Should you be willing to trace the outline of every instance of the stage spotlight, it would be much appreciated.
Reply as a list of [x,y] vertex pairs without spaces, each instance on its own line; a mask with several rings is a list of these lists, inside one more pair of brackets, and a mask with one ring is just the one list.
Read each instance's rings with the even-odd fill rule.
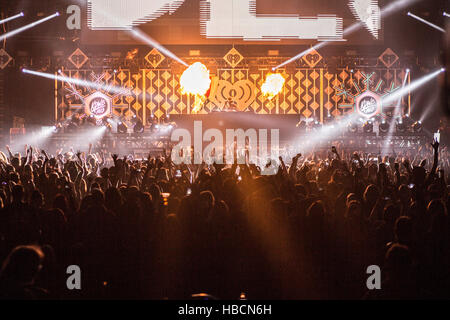
[[87,124],[91,126],[97,126],[97,121],[93,115],[89,115],[89,116],[86,120],[86,124]]
[[317,130],[321,129],[322,125],[319,121],[315,120],[316,121],[312,122],[312,128],[313,130]]
[[369,120],[370,121],[366,121],[363,126],[363,131],[366,133],[373,133],[373,122]]
[[423,129],[421,121],[416,121],[413,125],[412,127],[414,132],[417,133],[423,132],[422,131]]
[[324,118],[323,120],[324,124],[328,124],[327,125],[333,122],[334,118],[330,115],[329,115],[325,117]]
[[402,119],[402,122],[406,125],[404,126],[409,127],[413,125],[413,121],[410,117],[409,114],[405,114]]
[[390,127],[388,123],[384,120],[379,124],[379,131],[383,133],[388,133]]
[[402,133],[404,133],[406,130],[406,126],[402,119],[398,119],[400,120],[397,120],[396,124],[396,128],[397,132]]
[[353,122],[350,122],[348,125],[348,132],[352,133],[356,133],[358,131],[358,127],[357,123]]
[[296,125],[297,128],[301,131],[305,131],[307,126],[306,122],[302,120],[300,120]]
[[54,127],[53,125],[53,133],[57,134],[58,133],[62,132],[63,128],[61,123],[57,123]]
[[137,120],[133,128],[133,132],[136,133],[143,133],[144,131],[144,126],[141,120]]
[[127,128],[126,124],[121,121],[119,121],[117,127],[117,132],[120,133],[127,133],[128,129],[128,126]]

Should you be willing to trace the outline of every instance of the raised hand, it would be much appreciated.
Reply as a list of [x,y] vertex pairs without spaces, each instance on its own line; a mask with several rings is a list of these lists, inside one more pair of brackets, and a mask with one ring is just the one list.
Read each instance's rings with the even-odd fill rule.
[[431,143],[431,145],[436,153],[437,151],[438,153],[439,146],[439,142],[437,141],[433,141],[435,142]]

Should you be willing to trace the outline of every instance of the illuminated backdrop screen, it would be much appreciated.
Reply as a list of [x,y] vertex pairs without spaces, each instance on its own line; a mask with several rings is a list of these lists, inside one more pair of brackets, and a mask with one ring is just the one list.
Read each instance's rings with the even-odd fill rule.
[[[214,44],[245,43],[253,44],[264,43],[302,44],[317,41],[341,41],[361,44],[379,41],[382,36],[379,9],[383,1],[372,0],[225,0],[116,0],[87,0],[86,19],[82,37],[83,43],[113,43],[120,44],[135,43],[128,30],[136,26],[163,44]],[[343,35],[344,28],[362,20],[365,26],[355,35],[347,37]]]

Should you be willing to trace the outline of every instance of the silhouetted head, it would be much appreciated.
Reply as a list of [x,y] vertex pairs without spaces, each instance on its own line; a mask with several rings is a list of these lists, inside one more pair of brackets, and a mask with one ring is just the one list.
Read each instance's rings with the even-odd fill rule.
[[23,186],[19,185],[14,185],[16,186],[13,186],[11,194],[12,194],[13,202],[22,202],[24,195],[24,190]]
[[403,244],[409,244],[412,238],[413,225],[412,224],[411,218],[410,218],[406,216],[401,216],[396,220],[394,230],[396,239],[398,243]]
[[410,251],[408,247],[404,245],[399,244],[395,244],[391,247],[390,247],[385,257],[385,266],[391,279],[407,279],[412,263]]
[[379,192],[377,187],[375,185],[371,184],[372,185],[367,186],[363,196],[365,202],[371,204],[375,203],[379,196]]
[[44,255],[40,248],[36,246],[20,246],[13,249],[4,262],[0,274],[1,281],[10,281],[22,284],[32,284],[38,273],[42,267],[42,262],[44,258]]
[[395,205],[391,204],[387,204],[384,209],[383,214],[383,220],[390,225],[393,225],[398,215],[398,209]]
[[307,221],[309,221],[311,227],[316,227],[323,226],[325,218],[325,208],[322,201],[318,200],[311,204],[307,211],[306,217]]
[[40,208],[42,207],[44,203],[44,199],[42,193],[38,190],[34,190],[31,195],[30,202],[30,203],[33,208]]

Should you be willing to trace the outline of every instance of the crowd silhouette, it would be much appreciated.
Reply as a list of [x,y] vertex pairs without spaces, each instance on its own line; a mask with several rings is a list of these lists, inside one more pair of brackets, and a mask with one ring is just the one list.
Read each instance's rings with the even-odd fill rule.
[[[341,144],[328,151],[318,151],[281,160],[276,175],[261,175],[261,168],[251,164],[219,165],[174,165],[169,155],[139,160],[98,151],[58,153],[53,157],[42,150],[26,147],[26,155],[8,151],[0,155],[0,262],[0,299],[187,299],[196,293],[207,293],[222,299],[239,299],[242,293],[249,299],[428,299],[449,298],[450,276],[449,200],[446,181],[449,165],[448,150],[435,142],[411,153],[393,153],[383,158],[348,149]],[[378,265],[382,271],[381,290],[367,290],[367,266]],[[81,269],[81,290],[68,290],[66,268],[75,264]]]

